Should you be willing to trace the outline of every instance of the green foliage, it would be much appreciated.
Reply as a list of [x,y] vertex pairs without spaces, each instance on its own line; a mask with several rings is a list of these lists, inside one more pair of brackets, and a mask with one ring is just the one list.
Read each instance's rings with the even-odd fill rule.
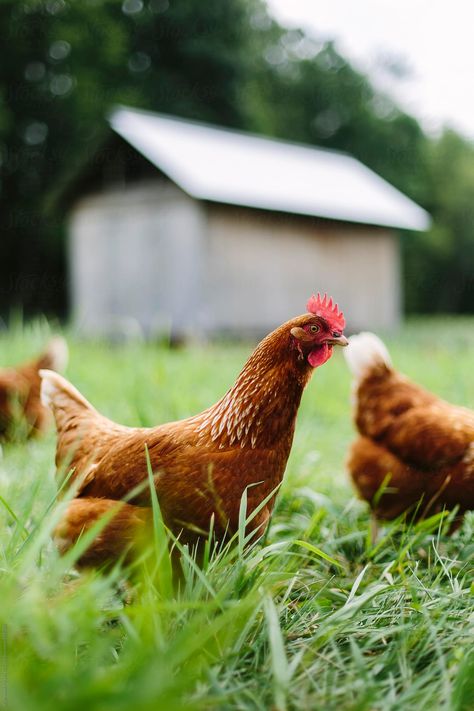
[[474,146],[452,131],[446,130],[437,141],[431,143],[429,153],[429,183],[427,191],[431,203],[429,207],[434,219],[433,229],[425,235],[421,235],[406,244],[407,256],[409,301],[418,311],[472,313],[474,301],[474,207],[472,197],[474,190]]
[[2,306],[21,306],[28,310],[40,308],[51,311],[65,305],[65,288],[62,241],[62,215],[54,214],[46,218],[43,210],[45,197],[66,167],[95,139],[103,123],[103,114],[115,98],[127,56],[128,35],[113,15],[121,14],[109,3],[66,3],[61,0],[46,2],[15,2],[7,0],[0,4],[0,25],[5,42],[3,49],[8,60],[0,64],[0,144],[2,164],[0,227],[3,237],[0,247],[0,277],[3,287],[1,295]]
[[[169,587],[169,561],[159,509],[155,508],[155,535],[161,538],[126,576],[120,569],[78,574],[58,558],[49,537],[61,504],[54,503],[54,432],[42,440],[4,448],[0,469],[0,708],[7,702],[9,710],[154,710],[263,709],[396,710],[403,708],[468,710],[472,705],[474,590],[473,515],[451,539],[445,534],[447,523],[439,516],[408,529],[398,521],[385,527],[376,545],[370,544],[368,511],[355,499],[344,472],[344,458],[353,433],[350,418],[350,378],[340,353],[316,373],[303,398],[295,441],[284,483],[266,540],[246,549],[238,543],[245,535],[244,524],[234,546],[221,549],[209,544],[202,569],[196,566],[190,551],[184,550],[183,576],[178,592]],[[80,342],[69,333],[72,357],[67,375],[104,414],[130,425],[147,425],[193,414],[212,403],[228,388],[252,346],[195,348],[172,350],[137,344],[110,346]],[[474,341],[473,320],[424,319],[410,323],[389,345],[395,363],[406,373],[448,399],[468,406],[474,401],[474,382],[466,382]],[[50,332],[46,323],[16,329],[0,337],[0,361],[13,364],[44,344]]]

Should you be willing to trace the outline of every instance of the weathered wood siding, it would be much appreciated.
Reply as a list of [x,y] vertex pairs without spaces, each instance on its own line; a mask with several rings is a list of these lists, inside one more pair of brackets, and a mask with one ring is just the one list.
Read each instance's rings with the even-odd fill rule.
[[140,329],[148,336],[177,322],[187,333],[195,328],[195,306],[198,302],[201,286],[206,218],[204,208],[169,182],[156,181],[149,184],[138,184],[84,198],[76,204],[70,218],[70,257],[72,300],[74,322],[81,331],[90,335]]
[[205,304],[209,320],[215,329],[262,332],[292,315],[303,311],[308,297],[313,291],[326,291],[335,297],[344,309],[351,329],[390,329],[396,327],[400,318],[400,272],[398,239],[395,233],[386,229],[302,218],[220,206],[211,206],[209,212],[209,238]]

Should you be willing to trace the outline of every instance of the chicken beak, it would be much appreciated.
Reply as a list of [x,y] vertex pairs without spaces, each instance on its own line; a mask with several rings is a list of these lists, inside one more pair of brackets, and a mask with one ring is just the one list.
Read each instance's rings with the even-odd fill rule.
[[326,343],[329,345],[337,345],[343,347],[348,346],[349,342],[347,338],[343,335],[336,337],[327,340]]

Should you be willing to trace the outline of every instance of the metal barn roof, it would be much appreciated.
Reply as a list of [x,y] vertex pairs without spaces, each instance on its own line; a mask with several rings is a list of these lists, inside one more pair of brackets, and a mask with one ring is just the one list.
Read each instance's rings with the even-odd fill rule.
[[243,133],[126,107],[119,107],[113,111],[109,119],[112,129],[192,197],[215,202],[353,222],[423,231],[429,227],[430,218],[427,212],[353,157],[345,154]]

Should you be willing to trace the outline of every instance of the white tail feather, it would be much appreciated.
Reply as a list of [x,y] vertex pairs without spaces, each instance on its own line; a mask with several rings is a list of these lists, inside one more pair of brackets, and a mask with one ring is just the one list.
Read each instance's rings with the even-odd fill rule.
[[49,363],[49,368],[54,371],[63,372],[67,366],[69,354],[67,343],[63,337],[59,336],[55,336],[48,344],[45,355],[48,357]]
[[343,350],[346,361],[350,370],[357,381],[361,380],[364,376],[368,369],[378,364],[384,364],[391,368],[392,363],[389,352],[382,340],[377,336],[370,332],[363,332],[349,337],[349,346]]
[[41,390],[41,401],[44,406],[52,408],[57,404],[61,404],[62,400],[66,399],[75,401],[79,404],[93,410],[91,405],[71,383],[55,371],[42,369],[39,373],[42,379]]

